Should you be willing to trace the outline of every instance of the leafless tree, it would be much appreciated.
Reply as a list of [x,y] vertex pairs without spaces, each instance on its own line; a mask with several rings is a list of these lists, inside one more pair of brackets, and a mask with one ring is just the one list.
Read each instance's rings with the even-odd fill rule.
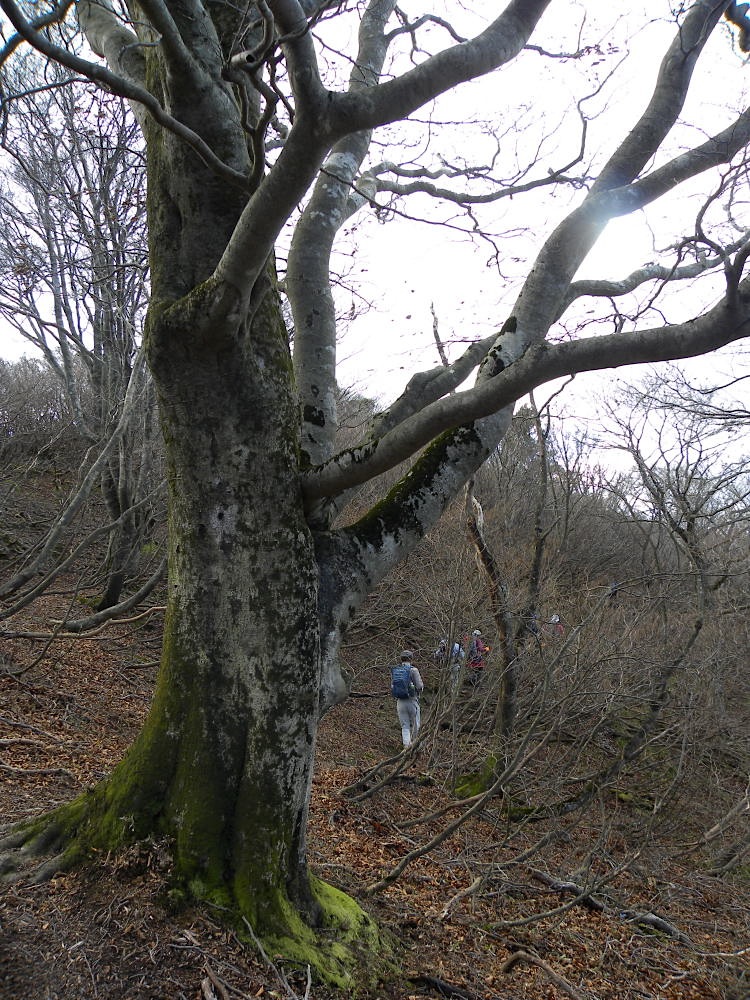
[[[722,2],[696,0],[675,16],[663,5],[674,27],[644,111],[631,122],[615,104],[617,76],[607,76],[613,118],[584,109],[600,90],[577,75],[596,46],[558,49],[568,7],[550,0],[517,0],[478,14],[460,2],[412,21],[392,0],[333,6],[308,0],[264,0],[243,6],[146,0],[135,6],[78,0],[72,11],[95,57],[79,46],[74,22],[35,24],[14,0],[0,0],[13,29],[0,58],[10,66],[26,43],[53,62],[132,103],[142,128],[147,148],[151,292],[144,342],[159,401],[169,478],[169,593],[162,665],[152,710],[141,735],[121,766],[93,792],[9,836],[21,858],[50,851],[40,877],[131,839],[167,834],[178,874],[193,894],[224,906],[331,978],[345,975],[320,937],[312,944],[308,929],[333,924],[343,935],[341,901],[308,874],[305,832],[319,713],[347,695],[339,654],[342,637],[367,596],[393,567],[408,556],[505,436],[513,403],[537,385],[573,372],[702,354],[746,337],[750,315],[750,279],[743,276],[748,251],[737,194],[750,134],[750,112],[732,113],[726,83],[700,71],[733,58]],[[493,183],[513,190],[521,265],[507,268],[513,291],[496,327],[447,366],[415,376],[359,444],[336,454],[336,315],[328,272],[331,248],[343,222],[369,203],[385,215],[369,154],[375,130],[415,117],[414,141],[428,151],[418,164],[424,180],[441,154],[423,140],[439,122],[439,109],[420,120],[418,113],[467,83],[498,72],[489,100],[514,95],[505,118],[547,109],[562,91],[538,67],[556,65],[575,77],[573,107],[549,112],[541,139],[510,150],[518,169],[497,163]],[[689,182],[704,192],[685,233],[680,226],[660,260],[618,281],[586,280],[578,274],[610,220],[650,208]],[[369,511],[340,528],[334,520],[350,490],[409,460],[411,468]],[[710,309],[700,305],[665,322],[661,290],[710,272],[721,276]],[[716,94],[726,112],[711,132],[679,129],[691,91]],[[278,291],[274,249],[293,224],[284,285],[295,321],[292,355]],[[602,319],[616,315],[615,333],[573,337],[591,301]],[[350,937],[373,938],[372,925],[349,903],[345,920]],[[527,254],[521,252],[520,232],[529,232],[529,206],[540,191],[544,201]],[[345,53],[338,29],[347,18],[358,28],[355,46]],[[523,86],[501,84],[533,61],[536,71]],[[572,150],[559,157],[557,139],[574,122]],[[641,291],[636,309],[617,308],[619,298]],[[495,252],[504,254],[506,243],[485,227]],[[630,26],[654,18],[651,4]],[[588,141],[594,119],[604,130]],[[456,391],[475,370],[474,386]]]
[[110,523],[99,610],[118,605],[127,579],[137,572],[140,552],[156,515],[159,480],[164,476],[158,460],[154,393],[145,368],[137,359],[143,318],[148,297],[143,153],[136,126],[123,104],[72,85],[53,87],[55,68],[50,67],[44,90],[18,96],[2,142],[10,167],[2,197],[4,223],[0,237],[0,317],[39,353],[59,384],[86,455],[79,476],[85,488],[73,490],[70,503],[44,541],[40,541],[2,585],[2,594],[25,596],[24,588],[33,580],[33,593],[40,593],[39,574],[54,580],[52,553],[79,516],[94,487],[99,486]]
[[[610,439],[630,457],[636,471],[627,504],[649,544],[644,549],[648,602],[662,617],[664,631],[696,636],[688,655],[673,661],[674,671],[662,671],[664,682],[651,710],[664,710],[668,700],[684,703],[692,755],[729,755],[735,762],[741,779],[748,766],[746,671],[740,666],[750,635],[747,624],[747,582],[750,566],[746,541],[750,510],[750,485],[748,457],[734,431],[737,408],[730,403],[722,413],[721,392],[687,389],[684,379],[673,371],[665,380],[654,374],[640,384],[625,388],[609,405]],[[716,868],[730,867],[743,852],[744,834],[731,845],[724,842]],[[719,821],[711,841],[731,830],[731,823]],[[746,824],[744,809],[729,809],[727,816]],[[726,808],[726,799],[719,795],[714,808]]]

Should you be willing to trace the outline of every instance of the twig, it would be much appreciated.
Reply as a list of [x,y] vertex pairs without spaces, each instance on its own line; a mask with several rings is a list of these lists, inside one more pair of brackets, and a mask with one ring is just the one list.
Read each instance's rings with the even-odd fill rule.
[[[342,789],[339,794],[353,802],[358,802],[371,796],[397,778],[412,760],[415,752],[421,745],[424,734],[420,734],[417,739],[409,748],[405,749],[373,766],[367,773],[348,786]],[[384,770],[394,764],[392,771],[371,785],[367,784]],[[358,794],[354,794],[357,789],[364,789]]]
[[[263,960],[274,973],[285,991],[290,1000],[299,1000],[298,996],[291,987],[284,973],[268,956],[261,942],[255,933],[251,925],[243,914],[242,920],[254,943]],[[309,965],[307,967],[307,981],[305,993],[303,1000],[307,1000],[309,996],[311,981],[311,973]]]
[[515,965],[523,961],[535,965],[544,971],[556,987],[574,1000],[584,1000],[583,995],[576,991],[565,979],[555,972],[549,964],[537,956],[525,951],[519,951],[512,954],[501,967],[501,973],[509,973]]
[[0,747],[5,747],[18,745],[30,747],[45,748],[46,744],[41,741],[22,737],[11,737],[7,738],[0,738]]
[[488,801],[498,794],[507,783],[549,740],[549,734],[542,738],[537,746],[528,748],[535,728],[531,727],[510,762],[490,786],[478,797],[471,799],[472,804],[463,812],[430,840],[402,857],[390,873],[374,883],[367,886],[364,891],[368,895],[378,892],[394,882],[411,862],[429,853],[446,840],[473,816],[480,812]]
[[416,985],[422,985],[435,990],[443,997],[452,998],[459,998],[459,1000],[481,1000],[480,995],[464,987],[455,986],[439,978],[427,975],[417,975],[408,977],[408,981]]
[[224,984],[213,971],[207,961],[204,961],[204,968],[207,974],[206,978],[202,980],[201,987],[206,997],[210,997],[210,994],[206,988],[206,984],[210,982],[220,995],[221,1000],[229,1000],[229,994]]
[[62,768],[55,768],[33,769],[18,768],[3,764],[0,764],[0,770],[10,774],[21,776],[64,776],[75,782],[80,784],[80,780],[71,772]]
[[474,801],[482,797],[484,793],[480,792],[473,796],[463,799],[451,802],[428,814],[398,824],[398,829],[403,831],[419,825],[433,821],[440,818],[444,815],[459,808],[465,808]]
[[487,880],[486,876],[478,876],[471,885],[461,890],[452,897],[448,902],[441,913],[440,918],[445,920],[454,906],[463,900],[473,895],[485,885]]

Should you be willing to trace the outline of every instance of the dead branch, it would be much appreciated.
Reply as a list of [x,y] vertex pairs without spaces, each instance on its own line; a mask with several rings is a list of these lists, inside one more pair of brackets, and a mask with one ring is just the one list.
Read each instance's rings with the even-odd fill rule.
[[227,988],[217,975],[211,968],[207,960],[204,964],[204,968],[207,975],[201,982],[201,988],[206,1000],[213,1000],[215,995],[214,990],[219,994],[220,1000],[229,1000],[229,994]]
[[475,894],[485,885],[487,880],[486,876],[478,876],[471,885],[461,890],[450,899],[439,916],[442,920],[446,919],[452,909],[461,901]]
[[37,740],[21,737],[10,737],[8,738],[0,738],[0,747],[18,746],[22,746],[40,748],[44,749],[47,745],[42,742]]
[[692,945],[691,941],[686,935],[673,925],[666,920],[652,913],[643,912],[628,910],[619,912],[620,918],[627,922],[653,928],[688,945]]
[[55,776],[66,777],[72,781],[80,784],[80,779],[71,772],[63,768],[49,768],[33,769],[19,768],[4,764],[0,764],[0,771],[14,775],[21,776]]
[[480,995],[464,987],[455,986],[439,978],[427,975],[417,975],[408,977],[408,981],[418,986],[424,986],[437,992],[440,996],[448,998],[458,998],[458,1000],[482,1000]]
[[390,873],[366,888],[365,893],[370,894],[381,890],[395,881],[412,861],[427,854],[450,837],[453,833],[478,812],[518,773],[547,741],[547,736],[536,746],[529,747],[533,731],[533,727],[517,750],[511,761],[485,792],[474,798],[470,806],[426,843],[405,855]]
[[406,821],[398,825],[399,830],[407,830],[412,828],[441,818],[445,815],[459,808],[466,808],[485,794],[481,792],[473,796],[451,802],[434,811],[411,820]]
[[576,902],[591,910],[602,912],[606,908],[604,903],[592,896],[587,889],[569,880],[558,880],[538,870],[532,868],[531,872],[534,879],[543,883],[561,894],[572,894],[576,896]]
[[520,962],[526,962],[536,966],[545,972],[554,985],[573,1000],[585,1000],[584,995],[575,990],[566,980],[553,970],[549,964],[534,954],[524,951],[519,951],[513,953],[501,967],[501,972],[508,973]]
[[0,716],[0,724],[6,725],[15,728],[19,728],[34,732],[58,744],[62,742],[61,740],[42,729],[31,724],[16,721],[4,716]]

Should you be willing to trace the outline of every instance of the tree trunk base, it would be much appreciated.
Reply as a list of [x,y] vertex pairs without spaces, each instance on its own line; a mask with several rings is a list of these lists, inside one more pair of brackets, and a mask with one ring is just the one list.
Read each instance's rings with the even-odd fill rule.
[[[254,927],[233,894],[230,884],[222,887],[222,907],[212,907],[212,918],[221,917],[247,945],[284,966],[310,972],[313,979],[355,995],[358,987],[373,983],[382,974],[392,971],[391,949],[375,924],[354,899],[311,875],[310,890],[319,918],[313,928],[289,899],[279,899],[276,925],[283,924],[285,932],[269,932],[260,927]],[[98,788],[50,813],[5,831],[0,840],[0,886],[16,883],[42,884],[61,874],[80,867],[95,866],[102,849],[101,844],[93,845],[88,834],[97,815]],[[217,894],[217,887],[201,892],[195,884],[174,878],[165,897],[176,911],[185,906],[211,902]],[[114,833],[112,853],[138,839],[127,837],[124,827]]]

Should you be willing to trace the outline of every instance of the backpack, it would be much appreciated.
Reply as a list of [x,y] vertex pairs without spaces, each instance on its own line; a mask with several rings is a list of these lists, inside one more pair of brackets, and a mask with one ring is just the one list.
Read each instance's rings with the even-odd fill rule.
[[411,674],[412,666],[408,663],[403,663],[391,668],[391,692],[394,698],[400,699],[411,698],[416,694],[416,689],[411,679]]

